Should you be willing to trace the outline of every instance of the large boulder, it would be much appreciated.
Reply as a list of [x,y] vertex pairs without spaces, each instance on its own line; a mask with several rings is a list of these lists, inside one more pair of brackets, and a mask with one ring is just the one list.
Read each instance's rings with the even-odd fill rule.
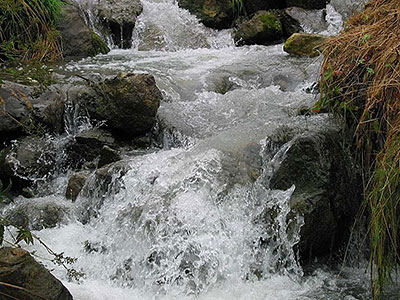
[[137,16],[141,14],[143,7],[140,0],[100,0],[97,5],[98,12],[97,13],[100,23],[106,33],[111,35],[114,45],[120,48],[130,48],[132,43],[132,33],[136,22]]
[[294,6],[303,8],[308,9],[321,9],[326,7],[327,0],[286,0],[286,6],[289,7]]
[[281,41],[282,38],[287,37],[296,32],[302,31],[300,24],[296,20],[292,18],[283,10],[272,10],[270,11],[258,11],[251,19],[242,21],[234,32],[233,37],[237,45],[247,45],[258,44],[267,45]]
[[80,106],[84,108],[88,112],[90,117],[99,121],[105,121],[108,128],[118,135],[123,138],[130,138],[141,135],[151,130],[155,124],[157,111],[163,96],[157,87],[153,76],[145,74],[122,73],[114,77],[92,85],[89,87],[82,88],[81,92],[76,96]]
[[94,56],[100,53],[106,54],[110,51],[104,41],[87,26],[81,15],[79,8],[76,4],[67,3],[62,6],[62,17],[60,17],[57,24],[57,28],[61,34],[63,49],[63,54],[65,58],[80,58],[90,56]]
[[178,0],[179,6],[183,8],[188,10],[199,18],[202,23],[208,27],[218,29],[230,28],[232,26],[234,19],[234,12],[231,0]]
[[1,299],[13,299],[36,300],[40,299],[55,300],[73,300],[72,296],[59,280],[54,277],[44,266],[37,262],[35,260],[28,252],[20,248],[14,248],[4,247],[0,249],[0,285]]
[[301,238],[298,247],[303,261],[309,261],[316,257],[330,254],[332,250],[343,245],[349,236],[350,230],[358,210],[360,192],[354,178],[355,170],[349,153],[343,149],[342,144],[343,139],[337,130],[330,130],[325,131],[309,132],[301,134],[293,139],[270,181],[270,188],[275,189],[286,190],[295,185],[295,190],[291,197],[290,207],[294,213],[298,213],[304,216],[304,223],[300,232]]
[[283,47],[284,51],[288,53],[293,55],[314,57],[320,55],[320,51],[319,50],[324,41],[329,37],[321,35],[316,34],[300,33],[295,33],[287,39]]

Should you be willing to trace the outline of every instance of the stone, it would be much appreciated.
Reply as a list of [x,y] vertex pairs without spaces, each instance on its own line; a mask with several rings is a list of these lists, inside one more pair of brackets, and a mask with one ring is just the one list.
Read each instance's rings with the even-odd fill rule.
[[[72,296],[62,283],[57,279],[41,264],[35,261],[35,259],[26,251],[20,248],[4,247],[0,249],[0,282],[11,285],[10,286],[0,285],[0,291],[6,299],[13,299],[36,300],[40,299],[55,300],[73,300]],[[18,289],[12,286],[18,286]]]
[[286,0],[286,6],[289,7],[294,6],[303,8],[308,9],[321,9],[326,7],[327,0]]
[[69,214],[69,209],[61,204],[48,202],[32,201],[27,201],[19,204],[15,207],[6,215],[6,219],[10,222],[10,224],[16,225],[21,227],[25,227],[31,230],[40,230],[46,228],[51,228],[55,227],[64,220],[64,218]]
[[55,168],[55,163],[56,151],[52,143],[37,136],[28,136],[18,140],[10,147],[3,150],[0,156],[0,178],[12,178],[13,184],[22,187],[34,182],[48,179],[52,174]]
[[4,81],[0,88],[0,142],[15,139],[25,134],[41,134],[48,130],[53,132],[60,133],[64,130],[64,94],[54,86],[50,86],[42,90],[36,88],[36,87],[8,81]]
[[97,5],[97,15],[104,31],[111,35],[114,45],[120,48],[126,49],[131,47],[132,43],[132,34],[137,17],[141,14],[143,7],[139,0],[100,0]]
[[79,194],[84,186],[87,180],[90,175],[90,171],[81,171],[71,176],[68,182],[67,188],[66,191],[66,198],[73,201],[74,202],[77,198]]
[[231,0],[178,0],[178,5],[183,8],[189,10],[193,14],[206,26],[211,28],[220,29],[224,29],[229,28],[232,26],[234,19],[234,13]]
[[279,19],[273,12],[267,11],[258,11],[250,20],[246,20],[239,24],[237,30],[234,32],[233,37],[237,45],[247,45],[258,44],[267,45],[275,42],[281,39],[283,35],[282,23]]
[[284,51],[292,55],[305,56],[315,57],[320,55],[319,47],[321,46],[328,37],[323,35],[303,33],[295,33],[287,39],[284,45]]
[[281,9],[286,8],[286,6],[285,1],[277,0],[267,0],[269,1],[263,0],[246,0],[245,3],[245,10],[247,14],[247,15],[251,15],[260,10]]
[[142,135],[151,130],[156,122],[156,116],[162,95],[160,91],[157,87],[153,76],[145,74],[121,73],[114,77],[92,85],[88,88],[83,88],[79,94],[77,100],[82,107],[88,111],[90,117],[99,121],[104,121],[107,129],[124,139],[128,139]]
[[61,34],[63,49],[63,56],[68,59],[75,58],[79,58],[91,56],[94,56],[100,53],[106,54],[110,51],[104,41],[87,26],[82,16],[79,7],[75,4],[67,3],[62,6],[62,15],[56,25]]
[[330,254],[332,250],[336,249],[344,244],[349,236],[351,227],[357,214],[359,205],[358,197],[359,193],[356,186],[352,158],[342,147],[342,139],[337,129],[317,132],[306,132],[293,139],[281,162],[270,181],[270,188],[275,189],[286,190],[295,184],[295,189],[290,201],[290,206],[293,212],[304,216],[304,223],[300,232],[301,238],[298,247],[302,261],[311,261],[316,257]]

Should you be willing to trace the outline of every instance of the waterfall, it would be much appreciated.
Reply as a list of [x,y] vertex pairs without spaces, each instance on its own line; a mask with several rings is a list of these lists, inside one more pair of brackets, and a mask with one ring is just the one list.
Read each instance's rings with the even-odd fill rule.
[[[285,128],[289,123],[295,134],[330,122],[326,116],[309,117],[298,113],[299,108],[312,106],[317,96],[311,92],[318,78],[320,59],[290,57],[282,51],[282,45],[234,47],[229,30],[216,31],[206,28],[189,12],[178,7],[174,0],[142,0],[143,11],[136,21],[131,49],[114,49],[108,54],[69,63],[57,70],[66,74],[114,74],[118,72],[152,73],[164,96],[158,114],[163,139],[162,146],[139,151],[125,151],[122,160],[113,165],[92,172],[75,203],[65,200],[65,188],[72,170],[64,166],[50,184],[53,188],[44,190],[32,201],[20,196],[12,208],[30,201],[41,203],[56,203],[64,207],[66,212],[58,226],[35,232],[55,250],[77,258],[74,268],[86,274],[81,284],[69,282],[62,267],[49,265],[71,291],[76,300],[128,299],[359,299],[351,296],[353,287],[364,293],[365,274],[354,281],[336,281],[328,270],[320,269],[306,276],[299,263],[297,249],[304,220],[303,216],[290,210],[290,199],[297,186],[282,190],[270,188],[270,180],[294,141],[278,143],[268,138],[282,128],[279,134],[286,135]],[[68,139],[84,128],[94,126],[77,107],[67,106]],[[90,25],[100,34],[95,15],[96,3],[82,0],[79,5],[85,9]],[[331,5],[325,30],[341,22]],[[30,248],[46,258],[46,252],[35,244]],[[112,47],[111,38],[106,38]]]

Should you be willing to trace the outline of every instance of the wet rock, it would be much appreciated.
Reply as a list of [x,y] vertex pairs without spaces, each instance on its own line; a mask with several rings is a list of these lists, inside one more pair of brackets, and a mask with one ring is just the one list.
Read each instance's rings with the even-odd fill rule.
[[326,10],[307,10],[302,8],[296,7],[291,7],[286,9],[285,8],[285,12],[293,18],[297,20],[305,27],[305,31],[320,32],[328,29],[328,24],[326,21]]
[[355,14],[355,13],[360,12],[368,1],[369,0],[361,0],[357,1],[347,0],[330,0],[330,4],[335,8],[335,10],[343,16],[344,20],[346,20]]
[[[90,129],[79,133],[75,136],[75,140],[71,144],[67,146],[67,153],[69,162],[72,167],[77,168],[81,168],[83,164],[87,162],[91,162],[97,159],[97,163],[95,165],[100,168],[103,165],[120,159],[117,150],[113,149],[115,146],[115,140],[111,133],[105,130],[96,128],[94,129]],[[98,162],[102,157],[102,165],[100,166]],[[104,146],[109,147],[104,150]]]
[[[1,294],[8,299],[14,299],[35,300],[39,299],[58,300],[73,300],[72,296],[59,280],[54,277],[43,265],[35,261],[35,259],[26,251],[20,248],[14,248],[4,247],[0,249],[0,280],[1,282],[20,287],[23,289],[18,289],[1,285],[0,290]],[[3,295],[5,295],[11,296],[9,297]]]
[[231,0],[218,0],[220,1],[212,0],[178,0],[179,6],[190,11],[193,14],[197,16],[204,25],[211,28],[220,29],[228,28],[232,26],[234,19],[234,13]]
[[301,239],[299,245],[300,255],[305,262],[317,256],[329,255],[332,250],[342,246],[348,237],[354,218],[357,213],[359,203],[357,199],[358,192],[356,186],[351,156],[342,148],[342,140],[338,130],[322,130],[318,132],[307,132],[297,137],[293,140],[281,163],[272,177],[270,183],[272,189],[286,190],[295,184],[295,190],[292,196],[290,205],[292,210],[304,216],[304,224],[301,229]]
[[83,89],[78,98],[79,104],[88,111],[90,117],[99,121],[105,121],[107,128],[120,137],[127,139],[144,134],[152,129],[156,122],[156,114],[162,98],[162,94],[157,87],[153,76],[145,74],[122,73],[117,76],[103,81],[88,88]]
[[62,6],[62,17],[58,20],[57,29],[60,31],[63,45],[63,54],[65,58],[80,58],[90,56],[94,56],[100,53],[106,54],[110,51],[104,41],[87,26],[82,16],[78,6],[75,4],[68,3]]
[[90,171],[81,171],[71,176],[68,182],[67,188],[66,191],[66,198],[71,200],[74,202],[77,198],[79,194],[84,186],[90,174]]
[[14,184],[24,186],[38,180],[45,180],[51,176],[55,167],[55,160],[56,152],[53,144],[49,141],[36,136],[28,136],[18,140],[10,147],[2,151],[0,157],[0,178],[12,178]]
[[51,228],[55,227],[64,220],[64,218],[69,214],[69,209],[61,204],[49,202],[30,201],[19,204],[8,213],[6,214],[6,218],[11,224],[19,226],[28,228],[31,230],[40,230],[46,228]]
[[284,51],[288,53],[293,55],[306,56],[314,57],[319,55],[321,53],[317,50],[328,37],[321,35],[315,34],[299,33],[295,33],[285,42],[284,47]]
[[247,14],[250,15],[260,10],[278,9],[282,9],[286,7],[285,1],[277,0],[272,0],[267,1],[263,0],[246,0],[245,3],[245,9]]
[[303,8],[308,9],[321,9],[326,7],[327,0],[286,0],[286,6],[289,7],[294,6]]
[[2,100],[0,103],[0,141],[15,139],[24,134],[41,134],[48,130],[59,133],[63,132],[64,126],[64,94],[54,86],[48,87],[44,90],[34,86],[29,86],[4,80],[0,88],[0,96]]
[[280,41],[283,37],[287,37],[296,32],[301,32],[302,30],[298,21],[294,19],[282,10],[273,10],[269,11],[259,11],[249,20],[245,20],[240,23],[233,35],[236,45],[247,45],[256,44],[269,45]]
[[137,16],[141,14],[143,7],[139,0],[101,0],[97,5],[99,21],[107,33],[111,35],[114,45],[120,48],[130,48],[132,43],[132,34],[135,24]]
[[278,17],[273,13],[269,11],[258,11],[250,20],[246,20],[239,24],[237,30],[234,32],[233,37],[237,45],[245,45],[260,44],[267,45],[277,41],[281,39],[283,35],[282,25]]

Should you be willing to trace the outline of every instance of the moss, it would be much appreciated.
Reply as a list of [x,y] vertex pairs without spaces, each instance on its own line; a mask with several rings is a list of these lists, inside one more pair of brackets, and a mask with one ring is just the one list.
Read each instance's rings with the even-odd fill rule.
[[264,30],[274,30],[278,32],[282,32],[282,26],[280,21],[277,16],[270,12],[266,12],[258,16],[259,20],[263,23],[263,26]]
[[53,74],[53,70],[51,65],[33,61],[32,62],[24,64],[19,63],[19,64],[0,69],[0,78],[3,80],[8,80],[31,86],[38,86],[44,88],[54,83]]
[[103,41],[99,35],[92,31],[92,43],[93,49],[88,52],[89,56],[94,56],[98,54],[107,54],[110,50],[106,43]]
[[284,45],[284,51],[291,54],[302,56],[307,56],[314,57],[320,54],[319,50],[322,44],[327,38],[327,37],[321,35],[313,34],[299,33],[295,33],[287,39]]

